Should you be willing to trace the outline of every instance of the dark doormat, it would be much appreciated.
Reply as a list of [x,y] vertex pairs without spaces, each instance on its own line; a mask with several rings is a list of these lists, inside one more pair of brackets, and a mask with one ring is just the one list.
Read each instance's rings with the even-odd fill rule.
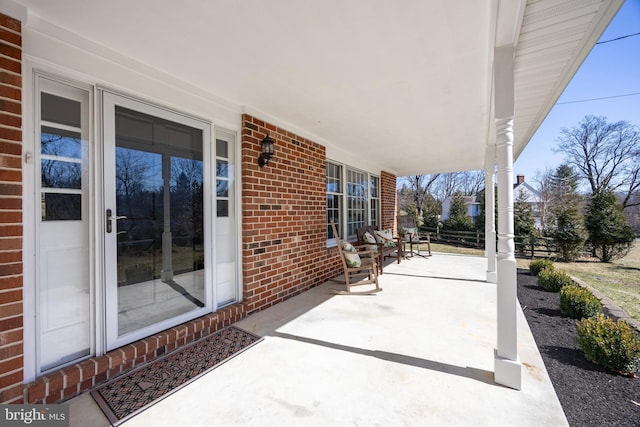
[[95,389],[90,393],[112,424],[116,426],[191,382],[262,340],[263,338],[236,327],[231,326],[194,342],[187,347],[175,351],[152,362],[113,379]]

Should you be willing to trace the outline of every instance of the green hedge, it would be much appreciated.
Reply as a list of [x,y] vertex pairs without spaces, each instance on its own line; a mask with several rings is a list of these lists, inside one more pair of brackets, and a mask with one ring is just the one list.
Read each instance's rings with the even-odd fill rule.
[[621,320],[615,321],[599,313],[596,317],[585,319],[577,323],[578,341],[587,359],[606,368],[616,372],[633,374],[640,369],[640,338],[637,331],[630,326],[628,322]]
[[572,285],[573,283],[572,279],[565,273],[561,271],[558,271],[553,268],[547,268],[540,271],[538,275],[538,285],[542,287],[544,290],[552,292],[559,292],[563,286]]
[[563,287],[560,291],[560,309],[563,314],[570,317],[578,319],[593,317],[602,312],[602,305],[599,300],[588,289],[575,285],[569,285]]
[[547,268],[553,269],[554,265],[552,261],[547,259],[538,259],[531,261],[529,265],[529,270],[531,275],[536,276],[544,269]]

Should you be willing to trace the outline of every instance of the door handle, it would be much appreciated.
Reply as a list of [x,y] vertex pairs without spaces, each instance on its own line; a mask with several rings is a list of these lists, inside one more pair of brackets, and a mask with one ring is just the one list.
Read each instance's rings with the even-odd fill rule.
[[[116,221],[121,219],[125,219],[128,217],[124,216],[112,216],[112,210],[107,208],[106,213],[106,229],[107,233],[111,233],[112,231],[112,221]],[[116,233],[119,234],[121,233]]]

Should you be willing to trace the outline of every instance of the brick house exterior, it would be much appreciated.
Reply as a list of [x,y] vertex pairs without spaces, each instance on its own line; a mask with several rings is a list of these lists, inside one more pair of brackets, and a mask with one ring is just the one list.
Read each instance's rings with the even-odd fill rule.
[[0,115],[0,276],[0,402],[21,402],[23,395],[23,343],[22,236],[22,148],[22,80],[21,76],[22,46],[21,23],[10,17],[0,14],[0,35],[1,45],[0,71],[2,78],[0,86],[0,104],[2,108]]
[[[243,271],[244,282],[243,299],[248,313],[274,305],[323,282],[334,275],[338,268],[336,253],[326,247],[326,206],[325,173],[326,156],[324,147],[318,144],[246,114],[243,116],[242,137],[242,165]],[[275,142],[278,157],[267,166],[261,169],[256,162],[260,151],[260,142],[268,133]]]
[[[23,136],[21,26],[20,21],[0,14],[2,47],[0,96],[2,108],[0,130],[0,290],[0,403],[54,403],[63,401],[85,391],[106,380],[229,325],[254,312],[262,310],[316,286],[340,273],[337,252],[326,244],[326,198],[325,168],[327,159],[324,146],[250,115],[243,115],[241,128],[242,242],[242,301],[110,351],[44,374],[31,381],[24,381],[23,295],[24,291],[22,245],[23,236],[22,141]],[[380,175],[381,183],[382,225],[392,227],[395,223],[395,176],[382,171]],[[260,148],[260,141],[267,133],[276,141],[277,154],[268,167],[260,168],[256,161]]]
[[[25,0],[1,0],[0,5],[0,391],[0,403],[53,403],[63,401],[104,381],[318,285],[340,273],[338,258],[328,239],[327,219],[340,212],[341,230],[352,236],[355,228],[369,221],[396,230],[396,175],[484,168],[488,182],[497,166],[499,253],[487,251],[487,280],[497,282],[498,338],[494,356],[496,382],[519,390],[521,365],[517,356],[515,278],[516,266],[512,251],[513,153],[520,152],[573,74],[623,1],[605,0],[584,10],[565,0],[544,0],[553,10],[560,9],[567,19],[559,21],[530,2],[467,2],[461,5],[416,1],[388,21],[396,37],[383,36],[372,22],[385,18],[384,10],[361,2],[325,33],[334,5],[317,4],[322,13],[301,14],[286,4],[266,5],[256,1],[250,11],[243,5],[157,4],[164,13],[150,14],[145,5],[93,3],[90,7]],[[155,170],[136,195],[151,201],[143,219],[153,238],[129,235],[125,243],[150,241],[151,275],[140,282],[121,278],[130,266],[119,263],[118,220],[128,218],[117,212],[117,149],[155,158],[142,166]],[[184,301],[179,313],[166,314],[154,299],[141,326],[132,321],[121,331],[121,296],[128,285],[167,285],[173,279],[173,249],[192,250],[175,275],[187,275],[200,299]],[[199,199],[189,204],[171,196],[173,158],[200,167]],[[305,25],[307,39],[263,26],[264,12]],[[190,241],[179,246],[172,237],[175,207],[189,213]],[[256,163],[262,139],[268,134],[275,141],[276,153],[270,164],[262,168]],[[428,28],[406,25],[406,17],[431,17],[450,16]],[[80,335],[70,328],[59,336],[60,324],[77,313]],[[74,149],[64,152],[46,152],[50,136]],[[342,35],[356,33],[366,50],[352,49]],[[46,178],[42,160],[56,165],[59,181]],[[398,56],[381,67],[377,54],[386,50]],[[521,33],[542,33],[523,46],[517,45]],[[149,21],[147,38],[140,37],[140,22]],[[557,50],[543,45],[547,39],[558,40]],[[58,319],[41,310],[44,306],[57,310]],[[186,139],[169,139],[170,132],[181,132]],[[418,56],[408,40],[426,50]],[[121,20],[121,31],[112,31],[113,20]],[[63,277],[72,264],[73,283]],[[63,248],[72,237],[81,242]],[[193,186],[179,195],[197,193]],[[488,215],[487,230],[496,222]]]

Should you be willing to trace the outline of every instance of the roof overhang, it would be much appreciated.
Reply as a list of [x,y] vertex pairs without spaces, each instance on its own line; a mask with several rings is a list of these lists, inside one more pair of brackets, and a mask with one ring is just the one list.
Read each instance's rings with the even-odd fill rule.
[[515,96],[514,153],[520,154],[624,0],[444,1],[331,0],[302,2],[295,0],[182,1],[158,0],[113,0],[106,2],[79,0],[58,0],[46,3],[40,0],[3,0],[3,5],[23,5],[28,11],[27,29],[47,33],[64,31],[98,47],[96,54],[111,52],[158,73],[154,78],[165,76],[182,81],[234,111],[250,113],[326,145],[329,158],[366,157],[368,164],[398,175],[408,175],[484,168],[486,149],[494,140],[493,95],[493,57],[496,47],[512,44],[515,48]]

